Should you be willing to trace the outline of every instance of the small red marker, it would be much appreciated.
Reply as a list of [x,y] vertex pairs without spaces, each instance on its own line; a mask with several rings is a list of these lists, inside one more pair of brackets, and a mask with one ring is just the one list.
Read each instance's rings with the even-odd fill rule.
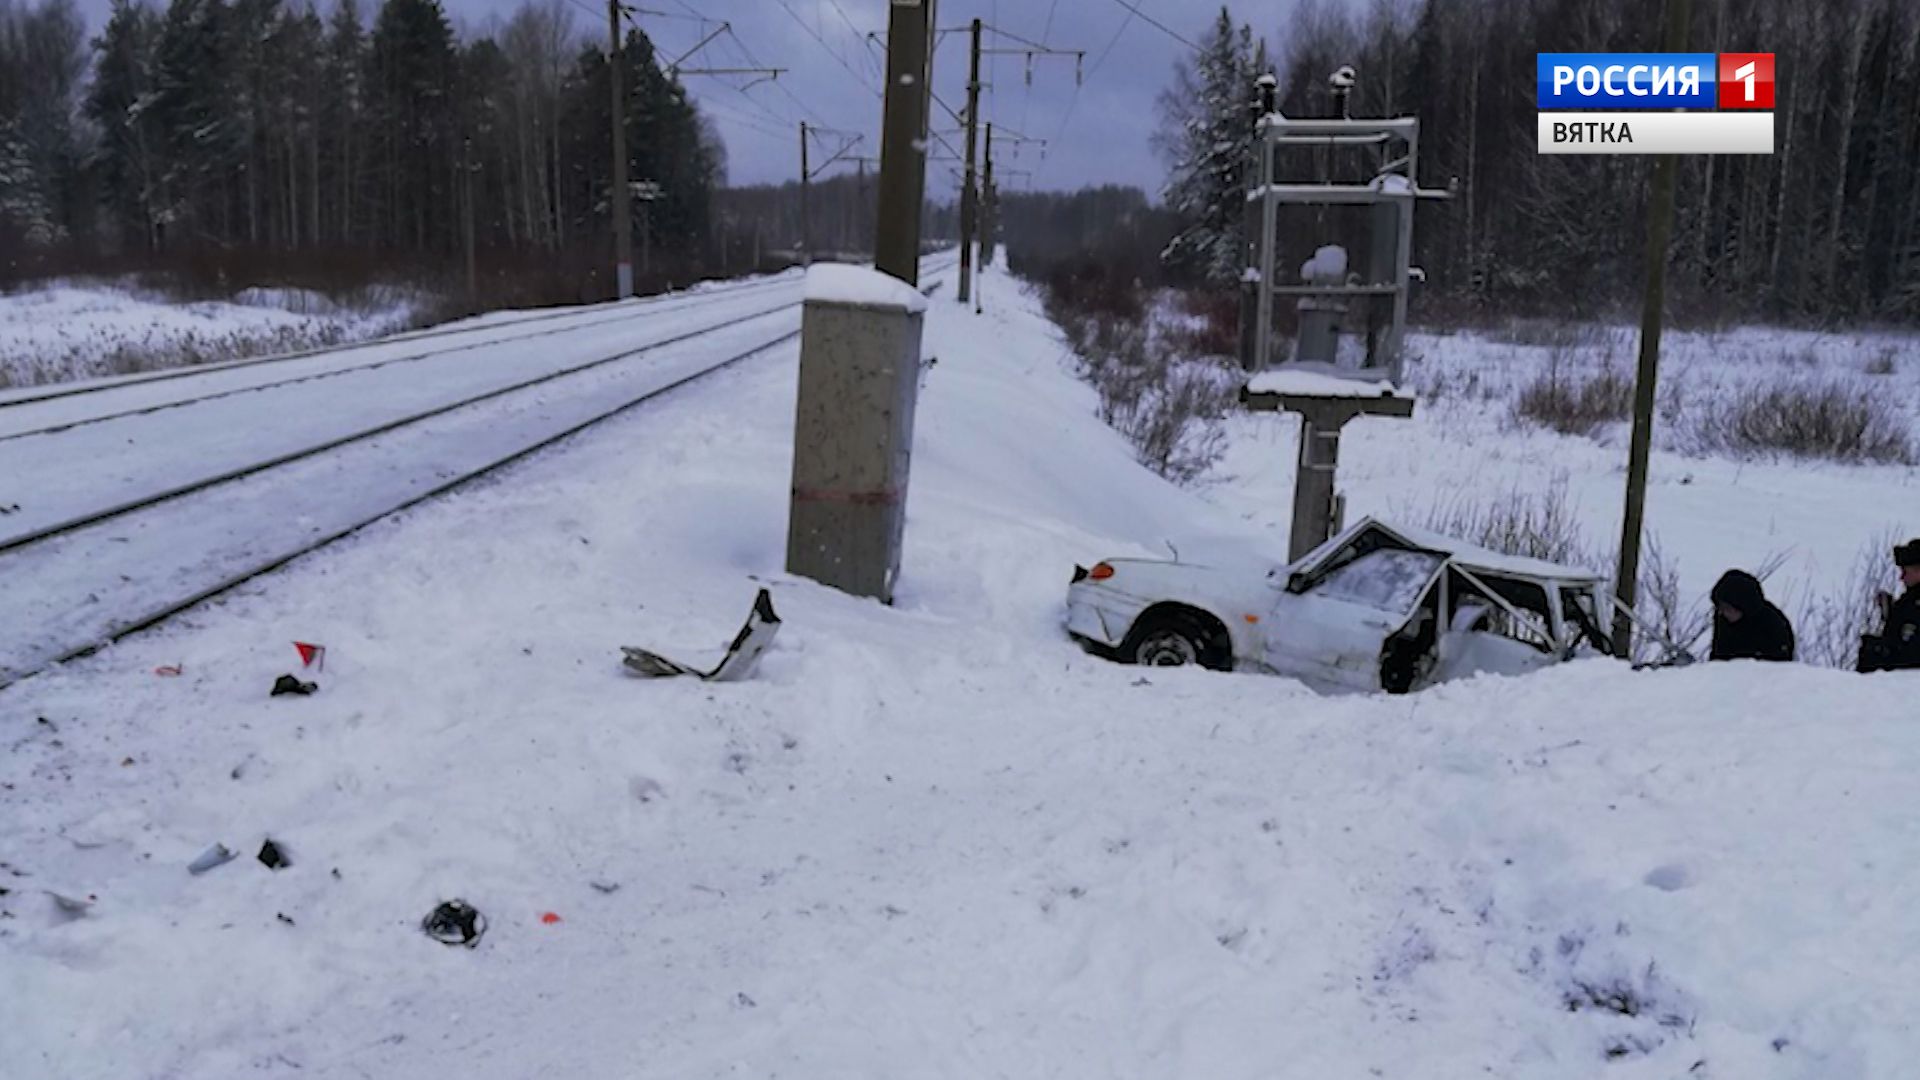
[[545,912],[540,917],[540,921],[544,924],[550,925],[558,923],[562,921],[561,916],[553,912]]
[[326,649],[323,645],[305,643],[296,641],[292,643],[299,654],[303,667],[313,667],[317,661],[319,671],[324,672],[324,660]]

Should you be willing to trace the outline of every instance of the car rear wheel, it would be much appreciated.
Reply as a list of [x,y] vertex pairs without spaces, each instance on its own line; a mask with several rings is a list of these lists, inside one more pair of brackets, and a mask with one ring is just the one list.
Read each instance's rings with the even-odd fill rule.
[[1137,623],[1119,651],[1123,660],[1142,666],[1182,666],[1197,665],[1216,670],[1229,670],[1231,666],[1230,648],[1224,640],[1224,633],[1206,625],[1200,618],[1186,614],[1149,615]]

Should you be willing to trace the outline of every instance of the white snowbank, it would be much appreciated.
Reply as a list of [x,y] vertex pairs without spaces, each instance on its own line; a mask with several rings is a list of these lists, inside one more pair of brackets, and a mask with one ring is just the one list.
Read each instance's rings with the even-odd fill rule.
[[[1060,633],[1062,593],[1075,560],[1163,552],[1162,537],[1233,526],[1249,507],[1215,508],[1144,473],[1061,363],[1056,337],[1006,276],[981,278],[986,315],[935,300],[899,606],[858,601],[782,574],[795,350],[682,390],[484,487],[438,502],[169,627],[0,694],[0,972],[0,1061],[29,1076],[522,1077],[969,1076],[1716,1078],[1898,1080],[1920,1053],[1911,977],[1920,877],[1909,808],[1920,759],[1911,679],[1741,663],[1637,674],[1594,660],[1523,679],[1483,678],[1408,698],[1321,698],[1284,679],[1120,667],[1082,655]],[[728,686],[624,678],[616,647],[638,643],[695,663],[715,656],[767,581],[785,626],[754,681]],[[417,931],[421,915],[458,895],[491,921],[478,950],[443,948]],[[316,697],[267,698],[296,638],[331,646]],[[243,857],[197,878],[184,865],[216,839]],[[251,857],[266,835],[287,846],[294,865],[272,873]],[[98,900],[69,922],[44,889]]]
[[807,269],[805,300],[867,306],[895,308],[911,312],[920,312],[926,310],[926,299],[917,289],[892,276],[867,267],[844,264],[817,263]]
[[1397,392],[1391,383],[1385,380],[1342,376],[1317,367],[1309,370],[1298,364],[1282,364],[1254,374],[1246,385],[1249,392],[1337,398],[1361,398],[1394,397]]

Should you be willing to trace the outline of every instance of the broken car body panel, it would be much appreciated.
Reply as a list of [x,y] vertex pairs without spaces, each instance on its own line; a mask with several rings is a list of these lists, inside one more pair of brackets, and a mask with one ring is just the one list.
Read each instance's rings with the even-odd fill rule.
[[1139,559],[1108,559],[1112,573],[1101,581],[1078,572],[1069,588],[1067,627],[1072,636],[1109,653],[1121,650],[1142,614],[1169,607],[1197,612],[1225,628],[1235,668],[1289,675],[1322,689],[1402,692],[1479,673],[1518,675],[1571,658],[1583,644],[1602,653],[1610,650],[1598,631],[1599,576],[1579,568],[1489,551],[1442,535],[1390,525],[1368,517],[1290,565],[1249,552],[1197,562]]

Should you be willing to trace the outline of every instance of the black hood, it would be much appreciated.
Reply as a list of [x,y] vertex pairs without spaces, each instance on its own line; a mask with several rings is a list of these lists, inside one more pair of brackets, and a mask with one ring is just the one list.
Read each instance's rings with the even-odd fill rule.
[[1751,614],[1760,610],[1766,603],[1763,589],[1759,580],[1749,573],[1739,570],[1728,570],[1711,591],[1711,598],[1717,604],[1726,604],[1745,614]]
[[1915,538],[1902,545],[1897,546],[1893,553],[1896,564],[1903,568],[1920,566],[1920,538]]

